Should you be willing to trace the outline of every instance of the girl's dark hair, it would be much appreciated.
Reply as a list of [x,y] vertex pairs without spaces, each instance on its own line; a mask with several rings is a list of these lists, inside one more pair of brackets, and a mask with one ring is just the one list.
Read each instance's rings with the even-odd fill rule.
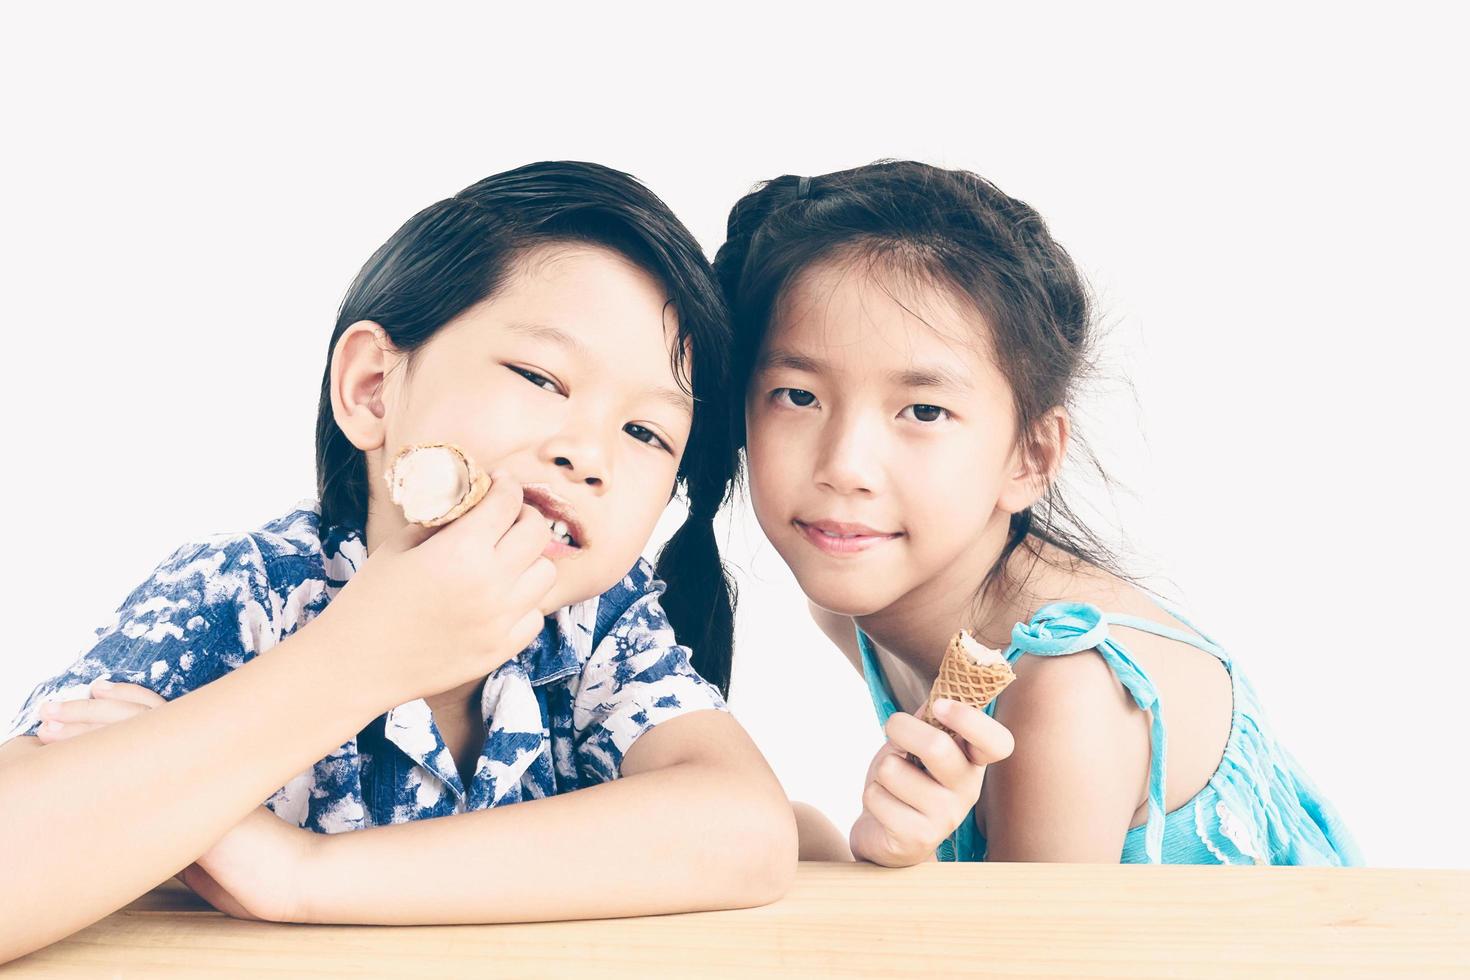
[[[925,279],[968,299],[991,328],[990,347],[1013,392],[1018,437],[1028,452],[1037,448],[1035,422],[1052,407],[1067,405],[1079,378],[1089,367],[1092,320],[1088,294],[1075,264],[1034,210],[975,174],[907,161],[885,161],[817,177],[783,176],[764,183],[736,203],[728,219],[727,239],[713,263],[731,309],[734,334],[732,394],[742,399],[771,318],[784,290],[806,269],[827,258],[865,260],[896,274]],[[1034,507],[1013,515],[1004,549],[979,589],[981,595],[999,584],[1012,553],[1031,538],[1048,543],[1085,562],[1116,570],[1115,554],[1067,504],[1054,482]],[[744,447],[743,413],[735,413],[735,445]]]
[[379,324],[397,348],[411,355],[448,322],[502,288],[527,250],[554,243],[587,243],[613,250],[657,278],[667,290],[677,319],[678,340],[673,353],[676,378],[690,377],[696,406],[690,437],[675,480],[688,504],[688,518],[659,553],[655,573],[668,584],[660,601],[681,643],[692,647],[694,668],[727,693],[732,652],[734,589],[719,558],[712,521],[730,489],[739,457],[730,437],[732,401],[728,389],[730,328],[723,299],[699,244],[659,198],[629,175],[599,165],[577,162],[539,162],[488,177],[414,215],[369,259],[345,294],[329,344],[316,429],[316,458],[322,525],[365,530],[369,493],[366,460],[335,423],[330,396],[331,354],[346,327],[365,319]]

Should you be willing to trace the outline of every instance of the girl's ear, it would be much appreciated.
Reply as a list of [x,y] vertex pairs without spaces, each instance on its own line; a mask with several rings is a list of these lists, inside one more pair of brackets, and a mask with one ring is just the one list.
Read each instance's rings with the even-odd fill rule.
[[332,355],[330,388],[334,418],[339,427],[357,449],[367,451],[380,448],[385,440],[386,428],[383,389],[388,374],[403,357],[379,325],[364,319],[352,324],[339,336]]
[[1070,419],[1065,409],[1059,406],[1047,411],[1034,425],[1031,439],[1019,439],[1010,461],[1010,468],[998,499],[998,507],[1004,512],[1015,514],[1034,506],[1058,475],[1066,455],[1070,433]]

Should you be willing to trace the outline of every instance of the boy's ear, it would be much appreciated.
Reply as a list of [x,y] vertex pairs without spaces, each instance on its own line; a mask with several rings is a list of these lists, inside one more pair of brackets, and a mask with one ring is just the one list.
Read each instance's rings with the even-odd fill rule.
[[330,391],[335,421],[355,447],[364,452],[382,447],[385,440],[386,430],[383,390],[386,377],[402,357],[383,329],[373,321],[363,320],[351,324],[338,339],[333,352],[330,370]]
[[1015,514],[1033,506],[1057,477],[1066,455],[1070,433],[1070,421],[1065,408],[1055,406],[1034,423],[1032,439],[1020,439],[1011,456],[1009,473],[1001,488],[998,507],[1008,513]]

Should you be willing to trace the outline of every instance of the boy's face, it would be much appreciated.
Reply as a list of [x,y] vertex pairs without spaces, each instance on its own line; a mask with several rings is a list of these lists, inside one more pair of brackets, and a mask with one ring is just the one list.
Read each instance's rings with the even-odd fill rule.
[[554,537],[545,554],[554,561],[558,573],[545,612],[599,595],[615,584],[635,563],[669,501],[692,421],[692,402],[675,377],[672,356],[677,330],[664,287],[652,276],[615,253],[591,245],[547,245],[527,253],[508,282],[490,298],[448,323],[406,363],[390,369],[382,385],[385,431],[384,445],[367,453],[370,484],[369,548],[406,524],[383,490],[383,469],[406,444],[447,441],[461,446],[487,472],[501,470],[524,486],[526,503],[566,523],[571,543]]
[[1011,510],[1027,506],[1016,480],[1015,415],[1009,387],[981,341],[989,333],[975,312],[943,290],[849,260],[833,260],[813,266],[788,287],[777,306],[746,395],[747,453],[753,506],[761,527],[815,605],[854,617],[877,613],[912,595],[922,607],[925,588],[974,590],[1003,546]]

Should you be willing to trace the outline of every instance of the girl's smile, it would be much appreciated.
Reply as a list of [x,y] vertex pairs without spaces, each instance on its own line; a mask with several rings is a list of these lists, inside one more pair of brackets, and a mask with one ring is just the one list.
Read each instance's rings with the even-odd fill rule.
[[822,608],[851,615],[867,615],[889,607],[918,588],[949,577],[978,581],[1004,542],[1010,514],[1030,502],[1017,494],[1014,411],[1010,391],[981,338],[989,331],[960,299],[865,264],[839,258],[812,266],[786,289],[772,320],[747,393],[747,450],[752,501],[758,521],[809,597]]
[[843,556],[861,554],[903,536],[901,532],[882,532],[862,524],[827,520],[805,521],[794,519],[792,523],[819,552],[833,556]]

